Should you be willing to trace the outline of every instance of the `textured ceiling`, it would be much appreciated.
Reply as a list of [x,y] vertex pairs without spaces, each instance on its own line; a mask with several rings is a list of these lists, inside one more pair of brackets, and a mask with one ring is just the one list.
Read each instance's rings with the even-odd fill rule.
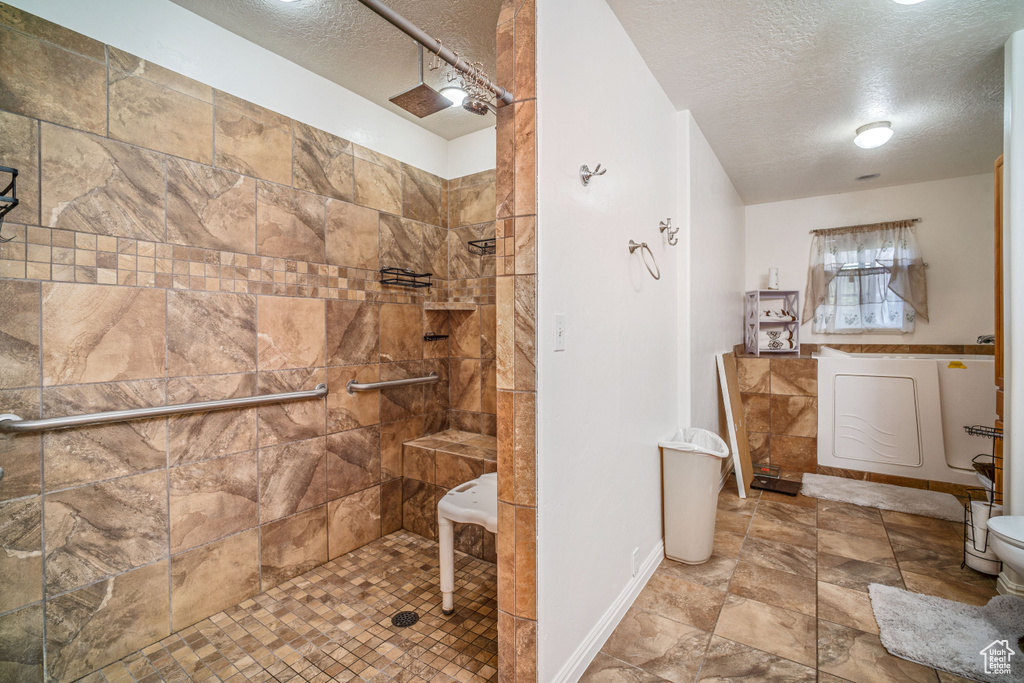
[[[412,40],[356,0],[301,0],[287,3],[277,0],[171,0],[177,4],[408,119],[447,139],[451,139],[496,125],[493,115],[479,116],[455,107],[421,119],[388,102],[389,98],[418,84],[417,50]],[[493,78],[495,71],[495,33],[501,0],[387,0],[390,7],[467,59],[483,62],[485,71]],[[445,69],[432,72],[425,69],[425,81],[437,89],[445,84]],[[431,59],[427,53],[424,65]]]
[[[1024,0],[930,0],[910,7],[887,0],[607,0],[677,109],[690,109],[746,204],[759,203],[989,172],[1001,151],[1003,114],[1002,47],[1011,33],[1024,27]],[[889,145],[864,151],[852,143],[856,127],[877,120],[891,120],[895,134]],[[880,172],[877,180],[855,181],[857,176]]]

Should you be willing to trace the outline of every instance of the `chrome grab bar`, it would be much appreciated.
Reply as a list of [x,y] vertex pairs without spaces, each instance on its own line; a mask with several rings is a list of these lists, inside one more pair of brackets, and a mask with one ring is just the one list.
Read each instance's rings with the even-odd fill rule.
[[439,377],[436,373],[432,372],[428,376],[368,383],[359,383],[355,380],[351,380],[347,383],[346,387],[349,394],[357,392],[370,391],[395,387],[410,385],[432,383],[438,381]]
[[328,385],[320,383],[314,390],[292,392],[165,406],[161,406],[34,420],[24,420],[15,414],[0,414],[0,433],[21,433],[36,432],[99,424],[160,417],[185,413],[204,412],[317,398],[322,398],[328,395]]

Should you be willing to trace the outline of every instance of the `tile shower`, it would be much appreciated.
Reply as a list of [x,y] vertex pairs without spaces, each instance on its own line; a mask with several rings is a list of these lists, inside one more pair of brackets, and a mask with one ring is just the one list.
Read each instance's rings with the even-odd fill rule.
[[[0,438],[0,576],[0,678],[40,679],[45,645],[48,676],[68,681],[403,527],[403,443],[451,428],[495,437],[499,430],[496,261],[505,273],[528,272],[512,245],[497,258],[469,255],[465,241],[495,236],[495,172],[445,180],[252,104],[0,3],[0,63],[25,67],[0,71],[0,164],[18,168],[21,203],[3,227],[13,241],[0,245],[0,408],[27,418],[198,401],[331,386],[328,399]],[[435,273],[431,290],[395,291],[375,282],[381,265]],[[349,396],[344,385],[422,375],[434,371],[442,382]],[[450,335],[447,341],[423,341],[427,332]],[[523,372],[513,388],[530,389]],[[500,235],[520,241],[511,226]],[[528,255],[533,232],[519,250]]]

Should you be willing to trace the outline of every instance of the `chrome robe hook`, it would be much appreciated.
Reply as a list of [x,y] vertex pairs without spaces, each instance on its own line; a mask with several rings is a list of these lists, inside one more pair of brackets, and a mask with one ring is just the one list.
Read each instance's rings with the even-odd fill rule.
[[607,169],[602,169],[602,165],[599,163],[592,172],[586,164],[581,165],[579,173],[583,186],[588,186],[592,177],[604,175],[607,171]]
[[667,241],[670,246],[674,246],[678,244],[678,238],[674,236],[679,232],[680,228],[672,228],[671,218],[669,218],[659,223],[659,231],[663,233],[667,230],[668,232],[668,237]]

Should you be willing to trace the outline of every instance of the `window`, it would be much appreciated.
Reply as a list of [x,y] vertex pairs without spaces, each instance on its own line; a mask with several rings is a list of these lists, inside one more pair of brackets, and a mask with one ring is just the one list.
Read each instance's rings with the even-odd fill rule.
[[813,320],[812,328],[815,333],[857,333],[869,331],[913,332],[917,317],[927,321],[927,303],[924,264],[912,230],[913,221],[898,222],[815,231],[805,301],[804,318]]

